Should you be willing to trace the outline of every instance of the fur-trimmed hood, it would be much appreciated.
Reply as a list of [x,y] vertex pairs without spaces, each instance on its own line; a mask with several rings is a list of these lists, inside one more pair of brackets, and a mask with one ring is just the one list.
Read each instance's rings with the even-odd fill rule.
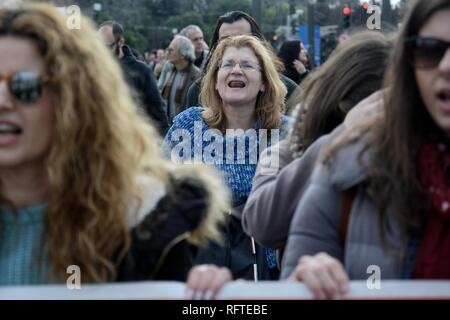
[[[221,181],[218,174],[215,170],[204,165],[185,165],[183,166],[173,166],[170,171],[170,175],[174,182],[195,181],[201,184],[206,191],[205,197],[207,204],[207,212],[205,218],[195,230],[191,234],[189,238],[190,242],[197,245],[205,243],[206,240],[221,241],[217,227],[224,219],[224,213],[230,212],[231,208],[230,195],[227,189]],[[136,227],[148,214],[152,214],[159,202],[171,192],[177,192],[168,187],[168,183],[156,178],[148,176],[140,176],[138,182],[142,189],[142,200],[138,203],[133,203],[130,207],[128,214],[128,224],[130,228]]]
[[203,165],[186,165],[169,167],[167,182],[147,176],[138,178],[142,193],[141,200],[133,203],[129,208],[128,220],[131,236],[131,244],[120,264],[118,270],[117,281],[131,281],[157,279],[164,280],[176,280],[185,281],[188,273],[193,263],[193,249],[190,245],[200,245],[205,243],[209,240],[220,242],[220,234],[217,226],[224,218],[229,209],[230,198],[218,175],[211,169]]

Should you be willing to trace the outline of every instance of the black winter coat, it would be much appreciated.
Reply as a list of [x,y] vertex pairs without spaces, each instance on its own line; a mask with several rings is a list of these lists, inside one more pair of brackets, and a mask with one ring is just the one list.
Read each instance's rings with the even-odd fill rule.
[[155,209],[147,215],[137,226],[132,229],[132,244],[130,249],[119,265],[117,281],[163,280],[186,281],[189,270],[193,265],[195,250],[186,240],[190,232],[194,231],[202,222],[206,218],[208,210],[208,192],[199,180],[189,179],[171,180],[167,194],[160,199]]
[[150,119],[154,121],[161,134],[164,135],[169,128],[166,110],[166,107],[159,92],[155,78],[151,69],[141,62],[136,59],[131,52],[130,48],[124,45],[123,50],[124,55],[120,62],[127,81],[134,91],[137,96],[138,103],[144,108]]

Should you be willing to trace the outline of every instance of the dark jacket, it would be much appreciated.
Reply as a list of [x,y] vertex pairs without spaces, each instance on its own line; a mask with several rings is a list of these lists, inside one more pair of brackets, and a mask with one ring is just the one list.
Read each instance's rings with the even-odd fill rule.
[[290,79],[296,83],[299,84],[307,77],[310,72],[308,69],[302,74],[299,74],[296,69],[292,67],[293,68],[287,69],[287,67],[283,74]]
[[[200,105],[199,101],[200,89],[200,85],[199,81],[195,81],[190,87],[187,94],[187,98],[186,107],[196,106]],[[287,101],[291,95],[295,90],[298,87],[297,84],[287,77],[282,74],[280,74],[280,78],[284,84],[285,84],[287,89],[287,93],[285,99]]]
[[143,63],[139,61],[133,56],[129,47],[124,45],[123,50],[124,55],[120,62],[127,81],[134,90],[134,92],[137,96],[137,100],[140,106],[144,108],[151,120],[153,120],[163,136],[169,127],[164,103],[160,94],[152,71]]
[[256,243],[253,251],[252,239],[245,233],[242,227],[241,217],[240,217],[243,206],[234,208],[233,213],[227,214],[225,225],[221,227],[221,234],[225,243],[221,245],[211,242],[205,247],[201,247],[198,251],[195,261],[195,265],[208,264],[213,264],[226,267],[231,271],[234,279],[242,279],[254,281],[255,277],[259,280],[279,280],[279,270],[275,254],[271,260],[271,256],[267,254],[267,250]]
[[194,65],[200,69],[203,67],[203,63],[205,60],[209,52],[210,51],[206,50],[207,49],[203,50],[199,57],[194,61]]
[[[119,265],[117,281],[162,280],[186,281],[188,273],[193,264],[194,248],[187,241],[190,233],[197,229],[206,217],[210,206],[208,192],[200,179],[190,178],[172,179],[166,188],[166,192],[159,200],[153,210],[147,213],[139,223],[131,229],[132,237],[131,248]],[[156,188],[151,186],[147,189]]]

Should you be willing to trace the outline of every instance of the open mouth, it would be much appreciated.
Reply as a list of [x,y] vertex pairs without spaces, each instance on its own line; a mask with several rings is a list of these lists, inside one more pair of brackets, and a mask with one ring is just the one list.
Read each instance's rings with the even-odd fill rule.
[[443,90],[439,92],[437,96],[440,101],[446,103],[450,103],[450,90]]
[[246,87],[246,86],[245,82],[238,80],[233,80],[229,82],[228,85],[231,88],[242,88]]
[[0,123],[0,135],[18,135],[22,133],[22,129],[19,127],[12,124],[2,123]]

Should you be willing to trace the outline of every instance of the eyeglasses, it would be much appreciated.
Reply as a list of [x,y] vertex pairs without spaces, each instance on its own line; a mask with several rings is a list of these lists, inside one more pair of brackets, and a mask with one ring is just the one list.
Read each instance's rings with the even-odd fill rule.
[[246,71],[253,71],[260,70],[260,66],[247,61],[245,61],[238,63],[232,60],[224,60],[226,61],[222,61],[219,67],[220,69],[227,70],[233,70],[237,64],[238,66],[239,64],[240,69]]
[[6,81],[11,94],[13,95],[16,100],[22,103],[35,103],[42,97],[43,93],[43,88],[44,84],[49,81],[44,79],[37,73],[33,71],[20,71],[20,72],[9,74],[4,75],[0,75],[0,82]]
[[443,58],[450,46],[450,42],[442,40],[436,38],[426,37],[410,37],[405,40],[405,45],[408,50],[407,53],[410,62],[414,67],[419,68],[432,68],[437,67]]

